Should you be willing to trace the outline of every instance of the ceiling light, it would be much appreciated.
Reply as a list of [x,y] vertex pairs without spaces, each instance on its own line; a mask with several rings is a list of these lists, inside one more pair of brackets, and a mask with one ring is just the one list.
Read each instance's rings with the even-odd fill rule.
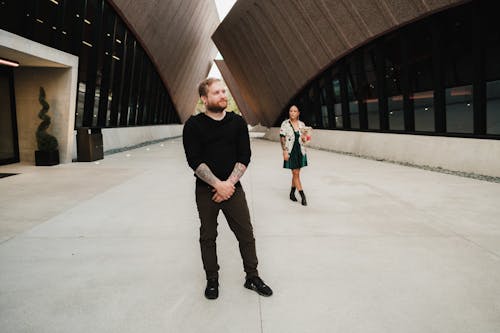
[[19,63],[17,61],[7,60],[9,59],[0,58],[0,65],[5,65],[13,67],[19,67]]

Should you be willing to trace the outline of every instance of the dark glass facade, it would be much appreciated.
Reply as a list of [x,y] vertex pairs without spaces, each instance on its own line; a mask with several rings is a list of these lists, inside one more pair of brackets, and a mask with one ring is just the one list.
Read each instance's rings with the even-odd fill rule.
[[70,53],[79,57],[77,104],[75,122],[75,128],[85,127],[100,128],[181,123],[171,99],[153,64],[138,41],[106,0],[0,0],[0,28],[10,32],[51,47]]
[[16,109],[14,101],[14,86],[12,69],[0,65],[0,165],[19,162],[19,153],[17,129]]
[[301,109],[301,119],[315,128],[451,136],[500,139],[500,30],[498,26],[498,5],[496,1],[476,0],[448,9],[402,27],[361,46],[333,64],[313,80],[294,97],[283,111],[275,126],[288,117],[289,106],[295,104]]

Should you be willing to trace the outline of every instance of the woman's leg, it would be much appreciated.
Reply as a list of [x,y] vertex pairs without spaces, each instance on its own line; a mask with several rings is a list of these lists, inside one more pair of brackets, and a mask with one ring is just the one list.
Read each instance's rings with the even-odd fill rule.
[[297,189],[297,190],[301,191],[302,189],[301,181],[300,180],[300,169],[293,169],[292,172],[292,183]]
[[295,182],[295,178],[292,169],[292,182],[290,194],[289,196],[290,200],[295,201],[297,201],[297,199],[295,195],[296,187]]
[[301,204],[305,206],[307,205],[307,203],[305,195],[301,184],[300,175],[300,169],[295,169],[293,170],[292,170],[294,177],[296,186],[299,191],[299,193],[301,197]]

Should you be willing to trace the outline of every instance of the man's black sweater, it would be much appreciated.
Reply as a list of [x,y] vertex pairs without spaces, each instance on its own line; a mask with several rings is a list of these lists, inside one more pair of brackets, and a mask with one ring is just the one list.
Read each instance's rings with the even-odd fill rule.
[[[222,181],[227,180],[233,170],[236,163],[238,162],[248,166],[251,155],[250,144],[247,126],[242,117],[231,112],[227,112],[225,116],[222,120],[215,120],[211,118],[203,113],[190,117],[184,126],[183,135],[183,142],[186,156],[189,166],[195,171],[201,163],[205,163],[216,177]],[[197,183],[202,184],[206,183],[197,177]]]

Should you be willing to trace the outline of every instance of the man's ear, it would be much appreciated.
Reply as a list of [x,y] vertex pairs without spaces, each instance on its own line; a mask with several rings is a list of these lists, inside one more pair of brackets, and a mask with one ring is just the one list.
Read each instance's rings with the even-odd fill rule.
[[201,96],[201,99],[206,106],[207,103],[207,97],[205,96]]

